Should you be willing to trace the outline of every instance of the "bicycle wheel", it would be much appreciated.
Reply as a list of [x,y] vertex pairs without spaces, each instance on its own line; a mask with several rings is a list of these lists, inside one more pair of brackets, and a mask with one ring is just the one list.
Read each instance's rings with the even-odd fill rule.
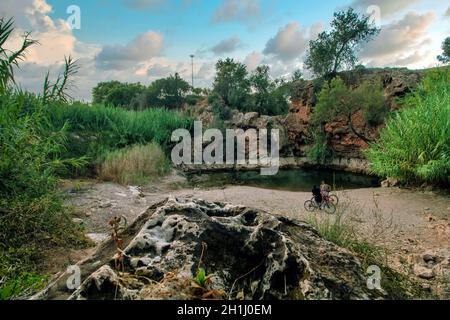
[[330,200],[336,207],[339,203],[339,199],[337,195],[333,194],[334,195],[330,195]]
[[304,204],[305,210],[309,212],[312,212],[316,210],[316,206],[312,200],[307,200]]
[[328,214],[334,214],[336,211],[336,206],[331,202],[327,202],[329,203],[325,203],[322,205],[322,209]]

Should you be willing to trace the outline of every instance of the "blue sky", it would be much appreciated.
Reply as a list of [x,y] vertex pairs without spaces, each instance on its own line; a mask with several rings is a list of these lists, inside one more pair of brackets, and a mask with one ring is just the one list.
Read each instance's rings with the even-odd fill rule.
[[[379,36],[360,50],[360,62],[371,67],[394,67],[425,68],[437,65],[436,55],[440,54],[440,46],[445,37],[450,35],[450,0],[334,0],[320,1],[298,0],[67,0],[2,0],[0,6],[0,16],[15,16],[17,31],[15,44],[19,41],[21,32],[30,31],[42,44],[29,50],[27,58],[18,74],[22,86],[26,89],[40,91],[43,75],[49,69],[54,75],[60,69],[64,56],[71,55],[78,59],[81,67],[74,96],[81,99],[90,100],[91,90],[98,82],[113,80],[147,83],[176,72],[188,80],[191,76],[189,55],[195,53],[195,79],[198,86],[210,86],[214,77],[214,64],[219,58],[232,57],[246,64],[250,72],[259,64],[270,65],[272,77],[287,77],[298,68],[308,76],[303,64],[309,41],[315,38],[319,32],[328,29],[334,12],[351,6],[361,13],[374,13],[375,20],[382,30]],[[66,11],[70,5],[79,6],[81,13],[81,30],[71,30],[66,22],[69,15]]]
[[243,42],[248,43],[248,47],[263,49],[269,35],[293,20],[301,21],[301,25],[310,25],[318,21],[329,21],[335,9],[346,3],[338,0],[317,1],[293,0],[269,0],[261,1],[261,13],[254,21],[250,18],[248,24],[238,20],[219,24],[213,23],[212,18],[216,9],[220,6],[222,1],[218,0],[192,1],[171,1],[162,5],[145,9],[136,10],[120,0],[104,1],[47,0],[53,6],[53,12],[49,15],[54,19],[59,19],[67,16],[66,10],[69,5],[76,4],[81,8],[82,18],[82,30],[75,30],[74,34],[82,41],[103,44],[126,43],[140,33],[147,30],[155,30],[164,34],[168,44],[167,53],[176,58],[182,58],[202,48],[206,48],[231,35],[239,35]]

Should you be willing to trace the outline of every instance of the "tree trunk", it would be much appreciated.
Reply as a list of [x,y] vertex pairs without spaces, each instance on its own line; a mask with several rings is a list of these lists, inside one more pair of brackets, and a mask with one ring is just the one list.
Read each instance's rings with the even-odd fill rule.
[[369,144],[374,141],[370,139],[369,139],[362,134],[356,131],[356,130],[353,125],[351,117],[352,116],[351,114],[348,116],[348,120],[349,126],[352,132],[359,138],[368,144]]

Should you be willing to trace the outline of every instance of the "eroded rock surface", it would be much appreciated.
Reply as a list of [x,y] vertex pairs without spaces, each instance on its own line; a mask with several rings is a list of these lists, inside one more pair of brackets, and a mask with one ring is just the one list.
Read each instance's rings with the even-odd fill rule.
[[73,293],[65,285],[69,275],[65,274],[36,298],[47,299],[107,299],[193,299],[202,297],[191,284],[199,265],[214,276],[204,293],[210,290],[210,295],[226,299],[244,298],[249,299],[371,299],[380,297],[380,293],[367,289],[365,274],[357,258],[347,251],[325,240],[309,225],[254,209],[226,204],[194,200],[177,199],[172,197],[150,208],[125,230],[122,236],[124,240],[123,251],[124,255],[123,264],[113,257],[117,252],[114,242],[110,240],[104,242],[93,256],[79,263],[82,275],[82,286]]

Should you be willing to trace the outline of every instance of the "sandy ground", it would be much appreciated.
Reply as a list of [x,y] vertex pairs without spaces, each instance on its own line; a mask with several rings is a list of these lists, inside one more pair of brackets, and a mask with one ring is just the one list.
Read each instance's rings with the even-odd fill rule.
[[[389,259],[395,267],[414,273],[425,282],[424,287],[433,286],[435,282],[446,283],[444,290],[450,292],[450,242],[450,194],[427,191],[416,191],[393,188],[371,188],[337,192],[341,202],[337,209],[347,221],[352,224],[361,236],[373,243],[389,250]],[[303,206],[304,202],[311,198],[311,193],[279,191],[241,186],[233,186],[217,189],[190,189],[172,190],[163,184],[142,189],[94,181],[72,181],[65,186],[67,203],[75,208],[78,222],[83,224],[88,235],[97,242],[109,235],[108,222],[113,216],[124,215],[130,223],[152,204],[162,200],[171,195],[176,197],[199,198],[207,200],[224,202],[262,209],[271,213],[303,220],[309,219],[313,216],[318,219],[334,219],[323,212],[307,213]],[[436,258],[433,265],[422,260],[426,254]],[[427,280],[426,272],[434,269],[434,276]],[[75,254],[71,261],[80,254]]]

